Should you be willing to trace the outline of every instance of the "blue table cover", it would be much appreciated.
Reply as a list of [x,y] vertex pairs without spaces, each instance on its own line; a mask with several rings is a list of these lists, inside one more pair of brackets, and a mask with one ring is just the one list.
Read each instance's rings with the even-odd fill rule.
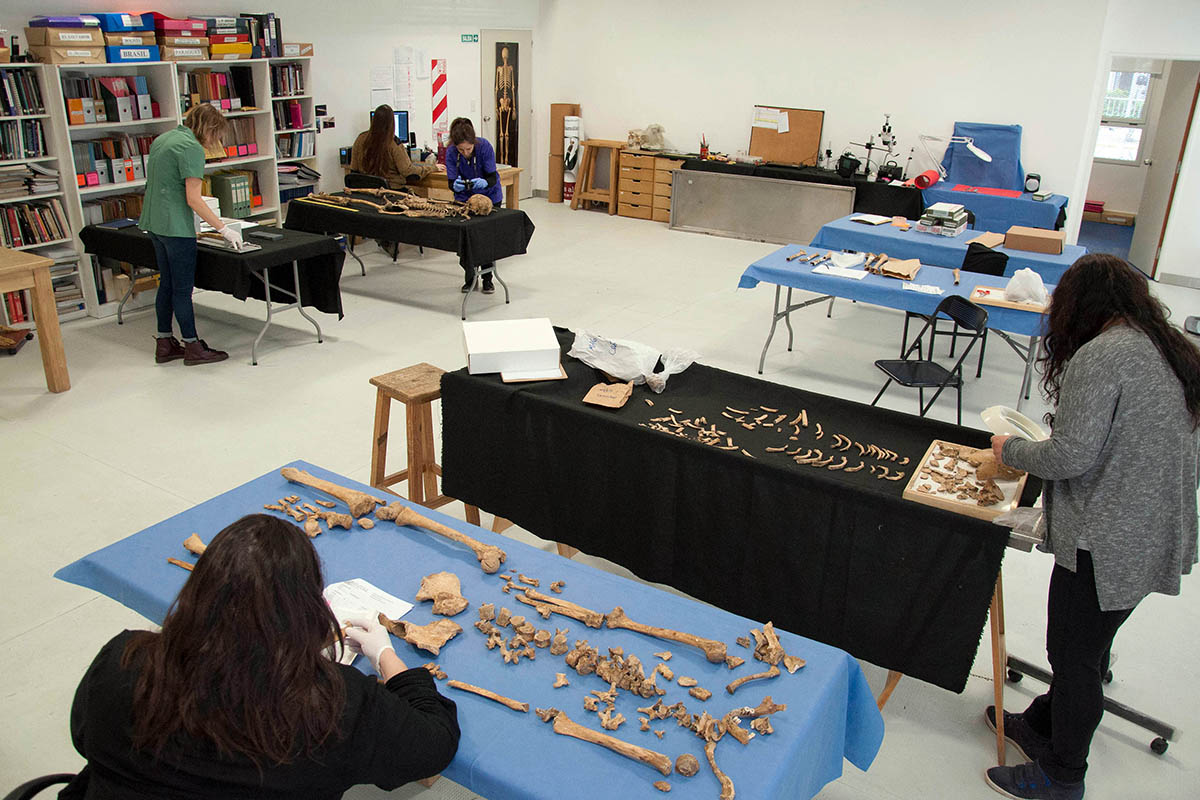
[[1051,229],[1056,229],[1060,214],[1066,207],[1069,197],[1055,193],[1043,201],[1033,200],[1032,193],[1023,193],[1018,197],[1008,197],[976,192],[956,191],[951,188],[954,184],[940,183],[922,191],[925,207],[941,202],[961,204],[975,215],[974,230],[1004,233],[1013,225]]
[[[914,227],[904,231],[889,224],[874,226],[850,221],[855,215],[849,215],[822,226],[811,242],[813,246],[835,250],[849,250],[861,252],[885,253],[892,259],[919,259],[922,264],[953,268],[960,268],[969,242],[977,233],[965,232],[954,238],[917,231]],[[1005,276],[1012,276],[1019,269],[1027,267],[1039,273],[1047,284],[1057,284],[1063,272],[1076,260],[1087,252],[1086,248],[1076,245],[1065,245],[1061,255],[1051,255],[1001,247],[995,249],[1009,255]]]
[[[534,715],[533,708],[555,706],[575,721],[600,731],[595,715],[585,711],[581,701],[589,691],[609,688],[596,675],[580,676],[547,649],[538,649],[536,660],[505,666],[498,650],[487,651],[483,635],[472,627],[480,603],[491,602],[524,616],[540,629],[568,628],[568,640],[585,639],[602,651],[619,646],[653,669],[658,651],[671,650],[674,675],[694,677],[714,695],[703,703],[675,684],[660,679],[666,705],[682,699],[693,714],[706,710],[718,719],[734,707],[758,704],[766,694],[789,707],[771,718],[775,734],[755,737],[746,747],[727,735],[716,749],[717,764],[733,779],[739,798],[809,798],[841,775],[843,757],[865,771],[881,745],[884,725],[858,663],[841,650],[780,631],[786,651],[808,660],[799,672],[749,684],[730,697],[723,687],[734,678],[766,668],[733,641],[759,623],[522,544],[429,509],[417,508],[424,515],[505,550],[509,556],[501,571],[537,577],[544,592],[551,581],[566,581],[562,597],[604,613],[619,605],[636,621],[726,641],[730,653],[747,659],[736,671],[709,663],[699,650],[624,630],[592,629],[559,614],[543,621],[532,608],[501,592],[504,580],[482,572],[471,550],[423,530],[381,522],[372,531],[335,529],[313,539],[328,583],[360,577],[395,595],[413,601],[422,576],[445,569],[457,574],[471,606],[454,619],[465,629],[435,657],[393,637],[399,656],[411,667],[435,660],[452,677],[531,704],[527,715],[441,684],[440,690],[458,704],[462,737],[458,753],[443,775],[486,797],[561,798],[568,789],[573,796],[603,798],[657,796],[650,783],[668,779],[676,796],[710,799],[719,795],[719,784],[706,763],[701,740],[668,717],[651,725],[666,732],[663,739],[639,730],[637,709],[654,703],[621,691],[616,708],[629,720],[612,735],[670,756],[690,752],[700,760],[701,770],[695,777],[663,776],[654,769],[591,744],[557,734]],[[57,572],[55,577],[99,591],[159,623],[189,574],[164,560],[168,556],[194,561],[181,542],[194,531],[206,542],[229,523],[293,493],[304,503],[327,497],[307,487],[286,482],[275,470],[87,556]],[[393,500],[393,496],[298,460],[290,464],[332,481]],[[405,618],[421,625],[435,619],[429,603],[419,603]],[[571,686],[553,690],[554,673],[566,672]]]
[[[740,277],[738,288],[754,288],[760,282],[805,290],[916,313],[931,314],[947,294],[958,294],[969,298],[976,286],[1005,287],[1006,278],[962,271],[959,285],[954,285],[953,269],[923,265],[915,277],[913,283],[937,286],[945,291],[941,296],[903,289],[901,280],[874,274],[858,279],[813,273],[813,267],[798,261],[788,262],[786,257],[803,249],[806,253],[821,252],[819,248],[787,245],[752,263]],[[989,328],[1025,336],[1041,336],[1045,315],[1034,312],[986,305]]]

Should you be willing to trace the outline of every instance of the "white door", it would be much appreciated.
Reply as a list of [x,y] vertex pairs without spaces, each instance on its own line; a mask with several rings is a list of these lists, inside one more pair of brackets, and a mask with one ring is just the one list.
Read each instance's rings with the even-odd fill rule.
[[531,99],[532,72],[532,32],[528,30],[504,30],[486,29],[480,31],[481,95],[481,113],[482,129],[478,133],[491,142],[496,152],[497,162],[521,168],[519,199],[532,197],[534,117]]
[[1142,199],[1137,211],[1136,224],[1130,247],[1129,261],[1150,277],[1155,277],[1160,246],[1165,229],[1176,177],[1187,143],[1185,139],[1192,116],[1200,71],[1200,62],[1172,62],[1167,90],[1171,96],[1165,98],[1150,154],[1147,160],[1148,167]]

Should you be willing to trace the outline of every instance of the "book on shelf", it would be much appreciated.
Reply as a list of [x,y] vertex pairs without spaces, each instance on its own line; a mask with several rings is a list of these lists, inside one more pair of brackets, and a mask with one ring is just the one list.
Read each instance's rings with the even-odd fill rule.
[[302,104],[297,100],[278,100],[273,103],[273,112],[276,130],[293,130],[308,127],[305,122]]
[[284,133],[276,134],[276,155],[277,159],[303,158],[315,155],[315,149],[316,133],[312,131]]
[[13,120],[0,122],[0,161],[40,157],[46,155],[47,149],[43,119]]
[[272,95],[278,97],[305,94],[305,70],[303,64],[277,64],[270,67]]
[[0,207],[0,228],[2,228],[3,246],[11,248],[26,247],[67,238],[70,230],[65,223],[66,217],[58,198],[53,198],[47,201],[8,204]]
[[23,69],[0,69],[0,116],[16,116],[46,113],[41,87],[32,70]]
[[92,123],[130,121],[157,118],[146,75],[114,76],[85,76],[68,74],[62,77],[62,86],[69,124],[74,125]]
[[256,124],[254,118],[244,117],[229,119],[227,129],[223,142],[225,146],[225,153],[227,157],[246,157],[258,154],[258,146],[256,136]]
[[76,172],[76,184],[81,187],[123,183],[145,179],[146,161],[155,135],[122,133],[100,138],[74,141],[71,146]]
[[3,297],[4,309],[8,318],[9,325],[32,321],[31,305],[27,290],[22,290],[5,293]]
[[249,103],[244,102],[241,92],[245,87],[236,83],[230,71],[201,68],[181,74],[181,110],[186,111],[192,107],[201,103],[208,103],[225,112],[241,110],[244,106],[253,104],[252,94]]
[[0,167],[0,199],[4,200],[22,197],[26,195],[56,192],[60,190],[57,171],[38,164],[29,164]]
[[246,12],[238,15],[247,20],[248,30],[250,41],[263,49],[263,55],[269,57],[279,57],[282,53],[281,21],[274,13]]

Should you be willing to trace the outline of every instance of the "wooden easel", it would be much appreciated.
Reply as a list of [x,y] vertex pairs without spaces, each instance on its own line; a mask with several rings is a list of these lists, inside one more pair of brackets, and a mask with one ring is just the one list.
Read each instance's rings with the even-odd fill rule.
[[[623,141],[595,139],[587,139],[581,143],[584,149],[579,172],[579,178],[571,202],[571,208],[576,211],[582,201],[593,201],[607,203],[610,216],[617,214],[619,155],[621,149],[627,147],[627,142]],[[610,154],[609,175],[609,186],[605,189],[595,189],[594,184],[595,180],[596,154],[599,149],[608,149]]]

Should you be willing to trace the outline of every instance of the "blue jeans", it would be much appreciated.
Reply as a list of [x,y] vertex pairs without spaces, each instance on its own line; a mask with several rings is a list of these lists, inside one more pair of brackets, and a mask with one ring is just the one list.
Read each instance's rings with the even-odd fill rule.
[[197,337],[192,296],[194,287],[197,253],[197,243],[194,238],[161,236],[149,233],[155,252],[160,277],[156,299],[157,327],[160,336],[169,336],[172,332],[172,316],[179,321],[181,339],[194,341]]

